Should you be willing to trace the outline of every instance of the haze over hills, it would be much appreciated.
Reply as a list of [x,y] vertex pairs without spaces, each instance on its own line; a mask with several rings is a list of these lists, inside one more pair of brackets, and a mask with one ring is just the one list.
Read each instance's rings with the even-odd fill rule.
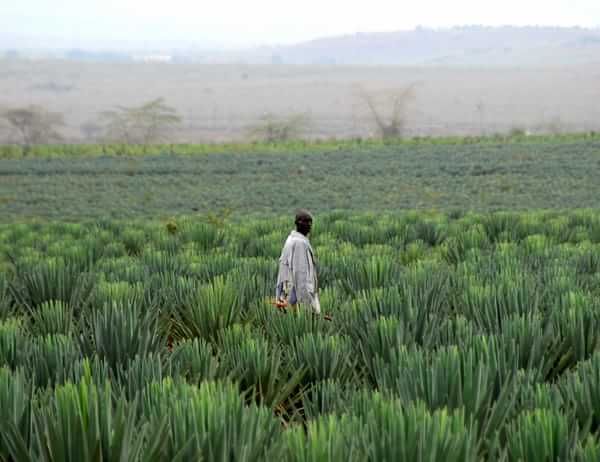
[[36,44],[35,38],[19,38],[0,35],[0,49],[26,49],[30,57],[65,57],[73,59],[81,59],[86,56],[90,59],[109,60],[117,53],[120,58],[138,56],[141,52],[153,56],[170,57],[172,61],[215,63],[278,64],[379,65],[428,66],[544,66],[588,64],[600,64],[600,28],[589,29],[577,27],[504,27],[464,26],[445,29],[431,29],[422,27],[409,31],[366,33],[321,38],[292,45],[251,47],[233,50],[205,41],[188,41],[158,42],[154,41],[120,42],[105,41],[75,43],[65,38],[46,39]]
[[404,31],[380,33],[358,33],[351,35],[319,39],[291,46],[266,48],[240,55],[247,56],[252,60],[260,60],[270,56],[272,60],[293,64],[398,65],[418,66],[423,65],[511,66],[536,65],[558,65],[600,63],[600,28],[593,29],[548,27],[497,27],[467,26],[440,30],[424,28],[418,28],[412,31]]

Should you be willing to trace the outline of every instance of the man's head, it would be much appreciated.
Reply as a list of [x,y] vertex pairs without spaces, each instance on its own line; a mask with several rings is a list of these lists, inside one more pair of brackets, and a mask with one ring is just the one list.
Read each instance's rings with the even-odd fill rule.
[[311,230],[312,226],[313,219],[312,215],[306,209],[301,209],[297,211],[295,219],[295,223],[297,231],[305,236],[309,234]]

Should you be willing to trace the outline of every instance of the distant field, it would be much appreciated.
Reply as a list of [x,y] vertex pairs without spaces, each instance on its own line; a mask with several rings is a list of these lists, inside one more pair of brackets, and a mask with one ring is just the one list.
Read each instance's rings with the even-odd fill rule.
[[[307,207],[316,212],[329,212],[335,210],[362,211],[384,211],[415,209],[462,210],[501,210],[597,208],[600,192],[600,138],[575,136],[559,138],[488,140],[472,144],[455,142],[355,143],[338,143],[275,145],[248,145],[247,152],[241,147],[210,153],[210,146],[198,146],[194,156],[194,146],[170,147],[189,154],[170,154],[168,146],[161,155],[101,155],[101,147],[88,147],[88,155],[52,156],[52,151],[38,157],[0,158],[0,221],[11,222],[40,218],[45,219],[76,220],[109,217],[119,218],[148,217],[159,219],[171,216],[230,212],[238,216],[290,213],[296,207]],[[129,147],[132,153],[143,148]]]
[[[97,121],[99,113],[119,105],[132,106],[160,97],[177,109],[184,122],[172,135],[172,141],[192,143],[247,139],[250,129],[266,112],[284,116],[296,113],[307,113],[311,122],[303,136],[311,138],[371,136],[375,130],[372,118],[360,93],[361,86],[374,96],[382,113],[389,114],[393,93],[410,84],[416,84],[414,98],[405,108],[405,131],[409,135],[479,135],[483,133],[507,132],[514,128],[547,132],[600,130],[600,64],[575,67],[480,69],[336,66],[148,64],[52,62],[19,62],[1,61],[0,66],[0,108],[36,104],[64,114],[68,125],[61,131],[69,142],[89,141],[81,130],[83,124]],[[0,122],[0,144],[14,138],[10,131],[2,128]]]

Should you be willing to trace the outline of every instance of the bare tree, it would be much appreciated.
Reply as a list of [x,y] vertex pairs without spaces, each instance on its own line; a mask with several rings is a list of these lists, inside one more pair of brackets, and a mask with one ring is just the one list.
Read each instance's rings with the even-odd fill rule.
[[308,115],[303,113],[295,114],[285,117],[280,117],[267,113],[261,117],[260,122],[250,128],[250,135],[254,137],[259,137],[264,140],[269,142],[280,141],[284,141],[300,137],[310,124],[310,119]]
[[0,115],[13,129],[17,131],[22,141],[22,144],[26,146],[37,144],[57,142],[63,139],[57,129],[65,125],[63,114],[48,111],[42,107],[33,105],[26,107],[5,109]]
[[106,111],[101,114],[104,124],[105,137],[109,140],[135,144],[149,144],[164,141],[167,137],[170,130],[181,122],[181,118],[177,113],[176,109],[166,105],[163,98],[159,98],[135,107],[127,107],[119,106],[114,110]]
[[403,136],[406,120],[406,112],[408,104],[414,99],[414,91],[417,84],[413,83],[408,86],[386,94],[386,98],[388,101],[387,106],[391,106],[391,113],[388,118],[384,115],[384,111],[374,95],[362,87],[359,88],[359,93],[361,97],[366,104],[373,118],[379,133],[382,138],[399,138]]

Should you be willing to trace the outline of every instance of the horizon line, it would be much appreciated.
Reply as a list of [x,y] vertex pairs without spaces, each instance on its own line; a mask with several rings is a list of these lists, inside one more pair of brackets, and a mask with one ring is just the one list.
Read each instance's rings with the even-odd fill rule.
[[[149,39],[143,38],[87,38],[77,39],[51,34],[26,34],[4,33],[0,32],[0,50],[70,50],[77,49],[86,50],[85,46],[91,46],[97,51],[109,51],[104,46],[128,45],[128,46],[145,48],[168,47],[172,49],[186,49],[198,47],[206,51],[218,51],[229,52],[242,51],[250,49],[266,48],[290,47],[312,42],[336,38],[345,38],[360,35],[377,35],[409,32],[427,31],[440,32],[458,29],[505,29],[509,28],[520,29],[560,29],[564,30],[577,29],[600,32],[600,24],[593,26],[571,25],[543,25],[537,24],[521,25],[507,24],[497,25],[475,24],[459,24],[448,26],[437,26],[417,25],[412,28],[405,28],[371,31],[358,30],[350,32],[327,35],[321,35],[310,38],[285,42],[270,41],[272,42],[254,41],[249,45],[226,43],[208,38]],[[22,41],[35,41],[80,42],[82,46],[42,46],[6,46],[1,42],[5,40]]]

